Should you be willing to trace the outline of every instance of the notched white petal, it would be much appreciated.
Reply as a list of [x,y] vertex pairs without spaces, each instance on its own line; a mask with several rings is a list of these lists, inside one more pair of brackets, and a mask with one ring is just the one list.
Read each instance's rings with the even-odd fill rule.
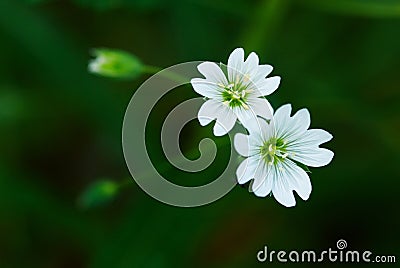
[[255,115],[263,117],[265,119],[272,119],[273,115],[273,109],[269,102],[264,98],[252,98],[248,100],[248,103],[250,108],[254,113]]
[[[333,152],[319,147],[322,144],[331,140],[333,137],[330,133],[324,130],[320,129],[310,129],[301,135],[297,140],[289,144],[288,150],[295,152],[293,159],[301,162],[307,165],[307,163],[311,163],[314,165],[322,166],[329,163],[333,156]],[[318,165],[318,157],[324,157]]]
[[241,162],[236,172],[237,179],[239,184],[243,184],[248,182],[249,181],[254,178],[254,175],[257,167],[258,161],[254,158],[256,157],[250,157]]
[[292,104],[287,104],[280,106],[275,112],[274,116],[274,120],[277,121],[286,121],[287,118],[290,117],[292,108],[291,105]]
[[236,48],[230,55],[228,59],[228,66],[231,67],[238,67],[238,66],[243,64],[244,62],[244,49],[242,48]]
[[274,168],[266,165],[264,161],[262,160],[261,159],[258,167],[254,176],[255,178],[252,186],[252,190],[256,196],[261,197],[265,197],[272,191],[273,181],[271,174]]
[[211,82],[205,79],[199,78],[192,78],[191,81],[192,86],[195,91],[196,92],[201,95],[208,98],[214,98],[218,96],[220,90],[219,89],[217,84],[213,82]]
[[235,135],[234,140],[234,145],[235,149],[239,154],[243,156],[248,157],[250,152],[249,145],[249,136],[241,133],[239,133]]
[[290,131],[288,123],[289,123],[291,111],[292,110],[291,105],[292,104],[285,104],[278,108],[275,112],[273,118],[272,123],[275,129],[278,136],[285,136]]
[[293,125],[293,128],[296,128],[299,132],[303,132],[307,130],[310,126],[311,118],[310,120],[310,115],[309,111],[305,108],[304,108],[302,109],[301,109],[294,114],[291,120],[295,125]]
[[259,65],[256,69],[254,73],[254,77],[252,77],[251,81],[255,86],[263,84],[265,82],[265,78],[272,72],[273,68],[271,65]]
[[259,81],[257,81],[256,88],[256,93],[258,97],[261,96],[266,96],[271,94],[279,87],[281,79],[279,76],[275,76],[273,77],[267,78],[263,80]]
[[249,136],[249,142],[252,147],[255,147],[257,143],[259,147],[264,141],[269,140],[269,139],[273,134],[273,128],[264,119],[260,118],[256,118],[252,125],[248,125],[247,129],[250,135]]
[[207,101],[200,107],[198,114],[198,119],[201,125],[204,126],[208,124],[212,121],[218,117],[218,113],[222,110],[221,109],[222,104],[219,102],[215,100],[212,99]]
[[242,73],[242,69],[244,66],[244,49],[242,48],[236,48],[230,55],[228,59],[228,63],[227,67],[228,71],[228,77],[230,82],[235,81],[236,77],[243,74]]
[[301,168],[295,164],[291,161],[288,161],[285,169],[288,182],[293,190],[295,190],[303,200],[308,200],[312,190],[312,187],[311,182],[307,173]]
[[215,136],[222,136],[227,134],[233,127],[235,123],[236,119],[237,118],[229,118],[225,120],[218,118],[217,119],[213,129],[213,132]]
[[221,69],[216,63],[212,62],[203,62],[197,66],[197,68],[201,74],[205,76],[206,79],[210,82],[218,83],[227,84],[227,80],[225,75]]
[[328,164],[333,160],[334,154],[333,152],[325,148],[309,148],[309,149],[297,152],[297,153],[290,157],[294,160],[304,164],[311,167],[320,167],[324,166]]
[[198,119],[201,125],[204,126],[216,119],[216,122],[213,129],[214,135],[221,136],[227,134],[233,127],[237,119],[237,117],[228,107],[224,105],[219,101],[214,99],[210,99],[203,104],[200,108],[198,115]]
[[238,107],[234,109],[234,111],[237,116],[240,123],[247,129],[253,129],[257,128],[258,125],[256,121],[257,120],[257,116],[255,112],[251,109],[245,109],[241,107]]
[[272,188],[272,179],[271,179],[267,177],[262,183],[262,184],[257,187],[255,187],[252,189],[255,195],[259,197],[266,197],[271,192]]
[[256,76],[258,72],[258,68],[259,60],[258,56],[255,52],[251,52],[249,56],[247,58],[244,64],[244,69],[242,70],[246,73],[243,75],[248,75],[252,78]]
[[275,198],[278,202],[287,207],[291,207],[295,206],[296,202],[292,191],[289,187],[289,186],[284,184],[283,179],[284,178],[277,178],[275,181],[272,191]]
[[312,129],[308,130],[303,141],[305,143],[312,143],[318,146],[329,141],[333,138],[332,134],[322,129]]
[[257,75],[261,77],[259,78],[264,78],[268,76],[273,70],[273,67],[270,65],[259,65],[258,69],[258,73]]
[[225,105],[222,104],[220,107],[219,112],[217,115],[215,126],[214,125],[213,131],[215,136],[222,136],[226,134],[232,129],[236,122],[237,118],[236,114],[234,114],[232,110]]
[[248,165],[248,159],[244,159],[246,160],[242,161],[236,171],[237,180],[239,184],[243,184],[251,180],[251,176],[245,176],[247,167]]

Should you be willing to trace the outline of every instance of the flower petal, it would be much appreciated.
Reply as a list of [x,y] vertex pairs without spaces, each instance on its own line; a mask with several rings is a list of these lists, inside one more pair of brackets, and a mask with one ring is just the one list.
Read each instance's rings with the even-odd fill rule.
[[245,160],[241,162],[236,171],[236,173],[237,179],[239,184],[243,184],[247,182],[252,179],[252,176],[250,176],[248,170],[247,172],[249,159],[247,157]]
[[310,124],[310,117],[309,113],[307,109],[300,109],[293,117],[289,117],[285,119],[285,124],[280,131],[280,136],[283,138],[287,141],[289,145],[298,144],[299,142],[304,136]]
[[333,158],[334,154],[333,152],[327,149],[318,147],[316,148],[305,148],[301,150],[295,152],[294,156],[290,156],[290,158],[294,160],[302,163],[308,166],[315,167],[321,167],[326,165],[330,163]]
[[291,109],[291,104],[285,104],[287,105],[283,105],[276,110],[274,114],[274,117],[272,121],[274,127],[276,132],[277,136],[283,137],[286,134],[288,126],[288,122],[290,118]]
[[198,114],[198,119],[201,125],[204,126],[208,124],[212,121],[217,118],[219,113],[221,112],[223,108],[223,104],[217,100],[211,99],[207,101],[200,107]]
[[259,129],[259,125],[257,120],[257,116],[255,112],[251,109],[245,109],[242,107],[238,107],[234,109],[234,111],[237,116],[240,123],[247,129]]
[[255,114],[260,116],[266,119],[272,119],[273,117],[273,109],[269,102],[264,98],[249,98],[247,102],[250,109],[252,109]]
[[269,140],[270,137],[274,134],[273,132],[273,128],[264,119],[260,118],[256,118],[256,121],[247,129],[250,133],[249,138],[249,143],[251,147],[257,146],[260,147],[263,143],[264,141]]
[[244,63],[244,69],[242,69],[244,73],[244,74],[241,75],[249,75],[251,79],[252,78],[256,76],[258,72],[259,60],[258,56],[255,52],[251,52]]
[[333,137],[330,133],[322,129],[310,129],[305,133],[299,141],[299,144],[305,146],[318,146],[322,144],[323,143],[330,141]]
[[222,136],[226,134],[232,129],[236,122],[237,118],[237,116],[233,113],[232,109],[227,106],[223,104],[219,114],[217,114],[217,119],[215,124],[213,130],[215,136]]
[[258,67],[258,71],[257,76],[261,77],[259,78],[264,78],[268,76],[273,70],[273,67],[270,65],[265,64],[267,65],[259,65]]
[[274,196],[277,201],[283,205],[287,207],[290,207],[295,206],[296,202],[294,196],[294,195],[290,186],[285,179],[280,171],[276,170],[277,171],[273,173],[274,175],[274,184],[272,190]]
[[216,63],[212,62],[204,62],[200,64],[197,67],[200,73],[205,76],[206,79],[210,82],[217,83],[215,84],[221,83],[225,85],[227,84],[227,80],[225,75],[221,69]]
[[257,67],[257,71],[256,73],[252,78],[251,76],[251,81],[256,88],[257,86],[257,85],[264,82],[266,77],[272,72],[273,68],[271,65],[260,65]]
[[272,186],[273,182],[271,178],[266,177],[266,179],[262,182],[263,183],[254,189],[253,190],[254,194],[259,197],[266,197],[269,193],[270,195],[271,189],[272,191]]
[[273,184],[273,179],[271,175],[272,171],[273,171],[273,167],[268,166],[264,161],[260,160],[260,162],[255,174],[255,178],[252,186],[252,190],[256,196],[260,197],[264,197],[268,195],[271,192]]
[[239,166],[236,172],[237,179],[239,184],[243,184],[249,181],[254,178],[254,174],[255,174],[259,159],[257,156],[251,156],[253,157],[246,158]]
[[294,160],[302,163],[309,166],[315,167],[319,167],[324,166],[330,163],[334,155],[333,151],[323,148],[319,148],[318,146],[332,139],[333,136],[328,132],[324,130],[320,129],[312,129],[308,130],[297,139],[295,141],[288,143],[287,150],[294,154],[290,158]]
[[205,79],[199,78],[193,78],[191,81],[192,86],[197,93],[208,98],[217,98],[220,94],[221,88],[216,85],[216,84]]
[[246,64],[249,68],[254,69],[252,68],[257,68],[259,63],[259,59],[258,55],[254,52],[251,52],[247,58],[245,62],[245,66]]
[[236,77],[241,76],[242,74],[242,69],[244,62],[244,49],[242,48],[236,48],[230,55],[228,59],[228,63],[227,67],[228,71],[228,78],[230,82],[235,81]]
[[256,95],[257,97],[269,95],[271,94],[279,87],[281,79],[279,76],[276,76],[272,77],[257,81],[255,81],[255,86],[257,90],[256,91]]
[[307,173],[301,168],[291,161],[289,160],[284,162],[283,162],[285,167],[284,168],[288,182],[292,189],[296,191],[303,200],[307,200],[311,194],[312,188],[311,182],[309,177]]
[[243,156],[248,157],[250,152],[249,143],[249,136],[241,133],[239,133],[235,135],[234,140],[234,145],[235,149],[239,154]]
[[309,128],[310,124],[310,115],[309,111],[305,108],[303,108],[295,113],[293,117],[291,119],[291,127],[296,129],[299,132],[303,132],[307,130]]

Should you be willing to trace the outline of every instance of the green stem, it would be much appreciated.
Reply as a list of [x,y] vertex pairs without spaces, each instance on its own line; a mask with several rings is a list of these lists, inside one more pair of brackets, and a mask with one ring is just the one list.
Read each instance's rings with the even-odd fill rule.
[[167,70],[160,67],[148,65],[145,65],[143,68],[143,73],[146,74],[158,74],[163,77],[171,80],[177,82],[186,84],[189,83],[190,79],[191,78],[186,77],[181,75]]
[[162,70],[162,68],[157,66],[147,65],[146,64],[143,68],[143,73],[148,74],[154,74]]

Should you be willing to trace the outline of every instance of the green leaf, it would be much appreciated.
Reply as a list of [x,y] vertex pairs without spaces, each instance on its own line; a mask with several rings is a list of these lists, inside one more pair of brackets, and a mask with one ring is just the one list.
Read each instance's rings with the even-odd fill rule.
[[109,180],[101,180],[97,181],[90,185],[88,187],[81,195],[78,199],[78,205],[84,209],[88,209],[99,206],[104,205],[111,202],[114,198],[118,192],[119,186],[116,182]]

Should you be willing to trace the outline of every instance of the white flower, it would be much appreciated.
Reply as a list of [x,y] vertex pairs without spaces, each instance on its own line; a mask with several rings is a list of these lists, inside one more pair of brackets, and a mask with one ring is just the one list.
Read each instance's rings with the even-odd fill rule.
[[190,81],[195,91],[208,99],[202,106],[198,113],[199,122],[203,126],[208,124],[215,119],[217,120],[213,130],[215,136],[222,136],[229,132],[233,127],[237,119],[246,127],[254,123],[257,115],[267,119],[271,119],[273,111],[271,106],[267,100],[263,97],[272,93],[278,88],[281,79],[278,76],[266,78],[272,71],[272,66],[268,65],[259,65],[259,60],[257,55],[253,51],[244,62],[244,50],[241,48],[236,48],[229,57],[227,68],[227,76],[223,71],[216,63],[210,62],[204,62],[198,65],[199,72],[205,76],[205,79],[201,78],[195,78]]
[[253,179],[252,190],[256,196],[263,197],[267,196],[271,191],[276,200],[283,205],[289,207],[294,206],[296,203],[293,192],[294,189],[304,201],[308,199],[312,189],[310,180],[306,172],[295,163],[298,162],[311,167],[319,167],[329,164],[335,154],[327,149],[318,146],[332,139],[332,135],[326,131],[321,129],[308,129],[310,125],[310,115],[307,109],[301,109],[292,117],[290,117],[292,105],[288,104],[278,108],[269,124],[265,121],[259,119],[257,128],[248,129],[250,135],[236,134],[234,141],[234,145],[239,154],[248,157],[239,166],[236,173],[239,184],[243,184]]

